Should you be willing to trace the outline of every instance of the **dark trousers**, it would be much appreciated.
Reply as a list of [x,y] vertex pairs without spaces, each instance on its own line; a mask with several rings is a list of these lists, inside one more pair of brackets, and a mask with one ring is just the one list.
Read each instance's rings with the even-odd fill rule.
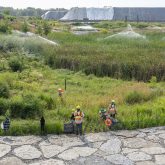
[[45,130],[45,125],[43,124],[41,124],[41,132],[44,132]]
[[116,114],[112,114],[109,116],[115,119]]
[[81,136],[82,134],[82,123],[80,124],[76,124],[76,135],[80,134]]

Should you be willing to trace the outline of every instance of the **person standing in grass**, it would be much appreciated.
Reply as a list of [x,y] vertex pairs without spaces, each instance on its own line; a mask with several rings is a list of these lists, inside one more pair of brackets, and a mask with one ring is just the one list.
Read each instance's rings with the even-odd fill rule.
[[41,134],[44,133],[45,129],[45,120],[43,116],[42,116],[40,120],[40,121]]
[[107,111],[108,115],[111,115],[109,116],[115,119],[117,112],[116,107],[115,100],[112,100],[111,103],[108,108],[108,113]]
[[10,120],[7,116],[6,119],[3,123],[3,128],[6,135],[7,130],[8,131],[10,127]]
[[78,134],[82,135],[82,126],[84,115],[84,113],[80,110],[80,106],[78,105],[76,108],[76,110],[74,114],[75,119],[76,131],[77,136]]
[[60,88],[58,90],[58,94],[61,99],[62,97],[64,90]]

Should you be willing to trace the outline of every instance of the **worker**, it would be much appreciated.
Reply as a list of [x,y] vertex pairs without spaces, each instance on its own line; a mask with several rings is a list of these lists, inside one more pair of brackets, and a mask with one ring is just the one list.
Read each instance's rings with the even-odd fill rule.
[[106,110],[107,109],[101,108],[99,112],[99,113],[101,119],[106,120]]
[[82,126],[84,115],[84,113],[80,110],[80,106],[78,105],[76,108],[76,110],[74,114],[75,119],[76,131],[77,136],[78,134],[82,135]]
[[9,130],[10,126],[10,120],[7,116],[5,120],[3,123],[3,128],[5,133]]
[[106,116],[105,125],[109,128],[111,128],[112,122],[112,121],[109,116]]
[[62,95],[64,91],[64,90],[60,88],[59,87],[58,92],[59,97],[62,97]]
[[111,116],[109,117],[115,118],[117,113],[115,101],[116,100],[112,100],[108,108],[108,110],[107,114]]
[[40,121],[41,134],[44,133],[45,129],[45,120],[43,116],[42,116],[40,120]]

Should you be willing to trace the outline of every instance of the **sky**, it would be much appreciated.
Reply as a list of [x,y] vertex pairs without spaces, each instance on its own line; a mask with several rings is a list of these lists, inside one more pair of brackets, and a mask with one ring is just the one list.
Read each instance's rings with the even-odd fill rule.
[[102,7],[106,6],[121,7],[165,7],[165,0],[0,0],[0,6],[10,7],[17,8],[23,8],[32,7],[45,9],[56,8],[64,8],[69,9],[72,7]]

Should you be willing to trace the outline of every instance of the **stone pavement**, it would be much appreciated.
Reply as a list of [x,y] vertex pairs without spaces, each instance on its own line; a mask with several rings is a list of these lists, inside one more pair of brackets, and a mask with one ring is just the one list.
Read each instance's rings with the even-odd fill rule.
[[93,133],[78,137],[74,135],[51,135],[39,137],[39,136],[0,137],[0,165],[62,165],[124,165],[165,165],[165,127],[159,127],[155,128],[141,129],[133,131],[126,131],[128,130],[112,132],[114,131],[93,134]]

